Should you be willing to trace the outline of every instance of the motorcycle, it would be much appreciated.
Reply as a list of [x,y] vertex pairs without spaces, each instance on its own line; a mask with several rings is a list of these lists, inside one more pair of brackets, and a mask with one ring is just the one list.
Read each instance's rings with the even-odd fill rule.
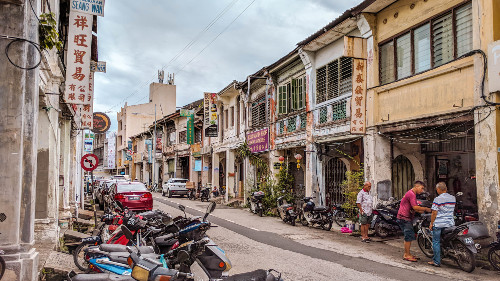
[[250,205],[250,209],[253,213],[258,214],[261,218],[263,215],[263,209],[262,198],[263,200],[265,194],[264,193],[263,191],[255,191],[257,192],[252,192],[250,198],[249,197]]
[[332,207],[332,215],[335,222],[338,226],[343,227],[345,226],[347,215],[341,204],[334,204]]
[[498,223],[498,228],[499,230],[497,231],[496,236],[497,240],[493,242],[489,245],[490,248],[488,252],[488,259],[490,263],[496,270],[500,271],[500,220]]
[[332,213],[326,207],[322,206],[316,206],[312,199],[315,197],[303,197],[304,204],[303,202],[302,210],[299,217],[302,225],[306,226],[310,224],[312,225],[316,224],[320,225],[322,229],[329,231],[332,227],[333,223],[333,218]]
[[210,191],[211,193],[210,187],[202,187],[201,191],[201,195],[200,196],[201,202],[205,201],[208,202],[210,198]]
[[[485,226],[479,222],[469,222],[456,226],[450,227],[443,229],[441,237],[441,254],[443,258],[448,257],[454,259],[458,266],[464,271],[471,273],[475,268],[475,255],[477,254],[477,250],[481,248],[480,244],[474,243],[474,239],[480,239],[488,236],[488,232]],[[431,219],[430,220],[431,214],[422,214],[418,220],[417,227],[417,241],[420,249],[427,257],[432,258],[433,256],[432,241],[432,232],[429,228]]]
[[455,216],[454,214],[455,225],[459,225],[470,221],[478,221],[478,215],[477,213],[473,213],[469,211],[464,207],[463,200],[462,198],[463,194],[462,192],[458,192],[456,195],[456,200],[457,198],[455,209]]
[[285,223],[289,222],[292,226],[295,226],[295,222],[297,218],[297,216],[294,210],[293,204],[289,204],[284,200],[284,196],[281,196],[277,198],[277,207],[278,213],[280,217]]
[[400,232],[400,228],[397,222],[397,215],[400,201],[392,202],[393,203],[383,204],[379,203],[373,211],[373,218],[371,223],[370,228],[375,230],[376,235],[382,238],[386,238],[391,235],[395,235]]
[[221,196],[225,196],[226,192],[226,188],[225,186],[221,186],[220,188],[219,186],[219,192]]

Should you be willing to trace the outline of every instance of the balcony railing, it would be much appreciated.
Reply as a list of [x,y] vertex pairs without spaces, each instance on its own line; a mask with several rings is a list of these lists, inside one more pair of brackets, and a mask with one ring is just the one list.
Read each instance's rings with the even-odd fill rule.
[[277,123],[277,129],[278,135],[280,135],[288,133],[292,133],[296,131],[303,130],[306,128],[307,120],[307,115],[306,113],[302,113],[297,115],[289,117],[285,119],[279,120]]
[[317,111],[318,113],[318,124],[321,125],[326,124],[331,122],[342,121],[348,119],[348,107],[347,107],[349,99],[348,97],[337,101],[323,106],[319,107]]

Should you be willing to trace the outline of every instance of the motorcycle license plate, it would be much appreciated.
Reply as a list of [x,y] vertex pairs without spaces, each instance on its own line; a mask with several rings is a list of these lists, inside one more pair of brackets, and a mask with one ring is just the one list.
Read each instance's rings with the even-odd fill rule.
[[469,238],[465,238],[464,240],[466,244],[473,244],[474,243],[472,238],[468,237]]
[[138,196],[131,196],[130,195],[129,200],[138,200],[141,198]]

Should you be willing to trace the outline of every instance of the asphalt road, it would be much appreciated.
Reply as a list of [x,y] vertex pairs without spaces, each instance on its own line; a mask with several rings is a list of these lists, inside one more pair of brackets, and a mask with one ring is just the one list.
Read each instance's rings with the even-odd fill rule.
[[[477,270],[472,274],[467,274],[453,266],[452,262],[444,264],[442,268],[433,268],[426,265],[424,258],[417,263],[403,262],[401,249],[382,243],[360,243],[359,239],[308,227],[298,226],[294,227],[283,223],[277,218],[259,217],[243,210],[219,206],[207,219],[220,227],[210,229],[208,235],[225,250],[233,265],[229,275],[250,271],[261,268],[266,269],[272,268],[282,273],[284,280],[419,280],[431,281],[436,280],[499,280],[500,275],[482,270]],[[167,198],[155,195],[155,207],[177,215],[183,213],[177,208],[179,203],[185,205],[187,213],[193,215],[203,215],[205,209],[208,204],[185,199]],[[451,268],[445,268],[449,264]]]

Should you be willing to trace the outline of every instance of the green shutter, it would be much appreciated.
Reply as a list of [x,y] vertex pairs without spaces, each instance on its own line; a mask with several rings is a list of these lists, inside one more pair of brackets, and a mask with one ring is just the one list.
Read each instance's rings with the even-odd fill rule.
[[278,113],[280,114],[284,113],[282,111],[283,97],[283,93],[281,85],[279,88],[278,86]]
[[301,108],[305,107],[305,102],[303,82],[303,78],[299,78],[301,79],[298,79],[297,87],[298,105],[298,109],[303,109]]
[[291,106],[293,110],[297,110],[298,108],[298,98],[297,79],[292,79],[291,94],[291,100],[292,106]]

